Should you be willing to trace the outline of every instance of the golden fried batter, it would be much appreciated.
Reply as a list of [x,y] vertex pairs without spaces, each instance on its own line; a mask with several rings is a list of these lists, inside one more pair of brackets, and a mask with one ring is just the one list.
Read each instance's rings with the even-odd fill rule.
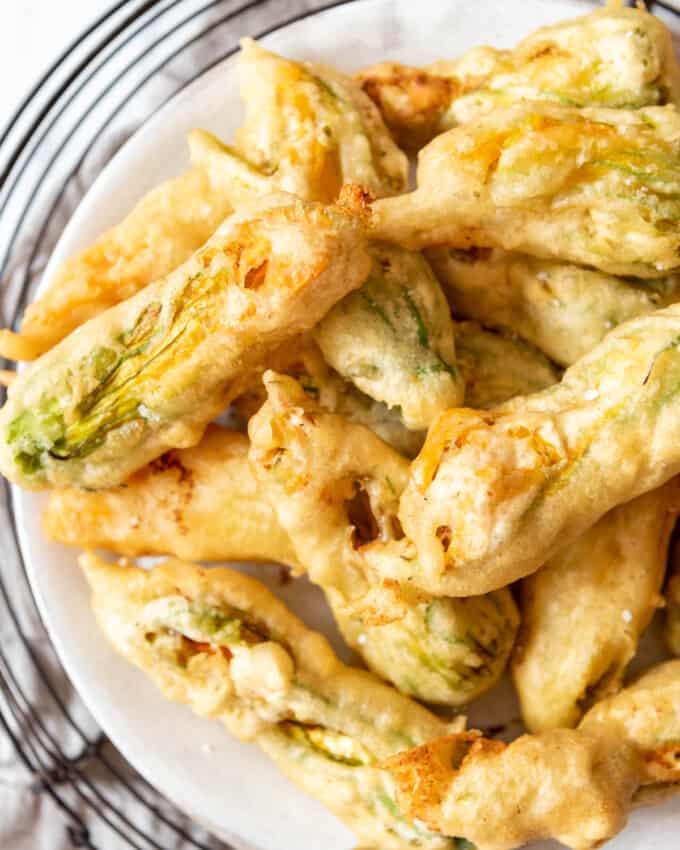
[[133,295],[153,281],[165,276],[188,259],[213,233],[232,209],[220,185],[211,174],[200,168],[193,168],[181,176],[162,184],[143,197],[123,221],[99,237],[93,245],[65,261],[44,294],[26,309],[19,334],[0,329],[0,355],[13,360],[33,360],[57,343],[84,322]]
[[553,838],[575,850],[592,850],[623,829],[636,795],[639,802],[645,801],[645,785],[664,785],[669,791],[680,787],[680,660],[660,665],[617,696],[600,703],[588,713],[577,730],[557,729],[535,735],[524,735],[509,745],[470,733],[457,734],[388,759],[386,765],[399,785],[398,801],[403,810],[442,834],[467,837],[479,850],[509,850],[534,840]]
[[378,107],[388,127],[399,145],[407,150],[416,151],[435,136],[451,128],[444,124],[444,119],[453,101],[467,91],[477,88],[500,61],[502,52],[488,47],[486,55],[491,61],[483,64],[483,70],[475,69],[470,77],[462,73],[455,61],[449,62],[436,73],[432,70],[405,65],[395,62],[384,62],[362,69],[355,76],[366,93]]
[[680,407],[680,306],[676,305],[630,321],[611,332],[600,345],[565,372],[561,383],[531,396],[519,397],[488,413],[459,408],[442,415],[429,430],[426,443],[412,467],[408,485],[402,497],[399,515],[405,533],[417,546],[418,560],[384,576],[411,582],[433,594],[476,595],[503,586],[536,570],[613,508],[655,488],[680,473],[680,446],[676,438]]
[[352,78],[324,65],[291,61],[266,51],[251,39],[243,39],[239,61],[241,93],[246,105],[246,121],[237,133],[237,146],[247,160],[264,176],[271,177],[275,188],[312,200],[330,202],[336,199],[344,183],[359,183],[376,198],[402,191],[407,187],[408,160],[394,143],[376,107]]
[[275,510],[282,528],[288,533],[300,563],[313,581],[323,588],[346,640],[361,654],[371,668],[406,692],[433,703],[460,705],[494,685],[505,667],[518,627],[517,611],[507,588],[485,597],[463,600],[435,599],[382,579],[372,563],[372,552],[392,543],[397,547],[388,556],[398,560],[409,556],[396,515],[399,497],[408,476],[408,462],[364,427],[323,411],[291,378],[267,372],[268,401],[250,421],[251,463]]
[[661,601],[660,593],[666,568],[669,540],[680,505],[680,483],[677,478],[659,488],[611,511],[573,543],[560,550],[544,567],[524,581],[522,587],[522,628],[513,660],[513,677],[520,699],[523,719],[529,730],[536,732],[552,728],[576,726],[591,704],[620,689],[627,665],[636,653],[639,639]]
[[576,107],[596,106],[635,109],[645,106],[678,103],[680,96],[680,72],[675,58],[671,34],[661,21],[640,8],[622,8],[619,2],[590,14],[538,29],[511,51],[487,47],[473,48],[457,60],[439,62],[422,69],[387,62],[364,69],[356,75],[365,91],[379,107],[387,124],[401,145],[417,149],[436,135],[477,116],[519,100],[545,100]]
[[291,565],[296,563],[293,547],[248,466],[249,441],[246,436],[212,425],[196,447],[167,453],[132,475],[122,487],[96,491],[68,488],[51,492],[42,524],[49,539],[84,548],[104,547],[122,555],[170,554],[194,560],[275,561]]
[[[51,492],[43,519],[44,531],[51,540],[82,548],[104,547],[120,555],[170,554],[191,560],[213,560],[276,561],[297,567],[297,561],[291,544],[248,463],[249,440],[243,435],[211,424],[197,447],[170,451],[132,475],[123,486],[97,491],[68,488]],[[305,392],[325,409],[371,429],[383,440],[406,455],[416,455],[423,437],[404,428],[397,415],[364,396],[331,371],[310,339],[300,338],[277,352],[269,362],[296,378]],[[474,397],[481,402],[505,399],[551,374],[541,361],[523,357],[523,349],[514,350],[514,343],[467,323],[461,323],[465,374]],[[258,385],[236,402],[248,416],[253,415],[266,399],[266,391],[258,375]]]
[[249,39],[244,40],[239,67],[248,118],[239,133],[240,149],[228,147],[206,131],[196,130],[188,135],[193,169],[147,193],[123,221],[99,237],[94,244],[65,261],[45,294],[27,308],[19,333],[0,330],[0,355],[10,359],[31,361],[49,349],[84,322],[128,298],[184,263],[212,234],[233,209],[250,200],[281,190],[291,192],[304,199],[328,202],[336,200],[344,183],[360,183],[376,197],[406,189],[408,165],[406,157],[394,144],[375,106],[354,80],[330,68],[289,61],[266,51]]
[[533,393],[552,385],[559,379],[558,372],[538,350],[517,338],[488,331],[474,322],[457,322],[455,326],[458,366],[465,380],[465,403],[467,407],[478,409],[490,409],[516,396]]
[[[400,453],[410,458],[415,457],[424,442],[425,432],[410,430],[405,425],[399,409],[390,409],[384,404],[366,395],[332,369],[324,359],[319,348],[310,335],[298,338],[283,346],[267,360],[267,368],[294,377],[308,395],[329,412],[336,413],[350,421],[367,427]],[[235,404],[246,420],[259,409],[266,399],[267,393],[262,380],[262,373],[258,375],[243,397],[236,399]]]
[[196,445],[207,425],[241,389],[238,382],[248,378],[278,346],[311,328],[337,300],[362,283],[371,267],[364,240],[360,206],[323,206],[279,194],[253,203],[227,219],[201,249],[174,272],[81,327],[38,360],[13,383],[0,416],[0,468],[8,478],[30,489],[73,485],[97,488],[119,484],[143,465],[169,449]]
[[414,430],[426,429],[438,413],[463,402],[464,383],[456,367],[454,328],[443,292],[423,255],[380,243],[370,246],[374,261],[371,273],[361,288],[347,296],[330,310],[314,331],[314,335],[328,363],[370,397],[399,410],[406,426]]
[[662,277],[680,268],[680,192],[680,115],[674,106],[653,107],[632,111],[609,109],[578,109],[545,103],[523,103],[503,108],[438,136],[419,155],[418,188],[410,194],[378,200],[374,206],[374,238],[395,242],[408,248],[447,246],[456,248],[495,247],[588,265],[606,272],[648,278]]
[[392,778],[378,766],[379,761],[407,747],[418,745],[447,733],[447,724],[366,672],[347,667],[337,659],[324,637],[310,630],[258,581],[226,568],[203,569],[181,561],[168,561],[150,571],[113,565],[87,553],[80,561],[93,593],[93,607],[100,627],[118,652],[150,676],[167,698],[190,705],[198,714],[219,718],[238,738],[255,741],[293,781],[323,802],[367,843],[388,850],[454,850],[454,843],[403,817],[396,803]]
[[474,249],[468,252],[441,248],[428,251],[427,256],[442,285],[454,314],[474,319],[490,327],[513,332],[535,345],[556,363],[567,366],[591,350],[612,329],[628,319],[649,313],[680,300],[680,274],[654,280],[624,279],[571,264],[539,259],[495,249]]

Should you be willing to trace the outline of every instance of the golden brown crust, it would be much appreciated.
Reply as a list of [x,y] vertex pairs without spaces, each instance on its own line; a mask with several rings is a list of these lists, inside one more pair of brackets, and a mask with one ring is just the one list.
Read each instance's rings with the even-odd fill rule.
[[636,653],[640,637],[662,601],[660,593],[666,568],[669,540],[680,506],[680,481],[674,479],[662,487],[613,510],[573,543],[560,551],[534,575],[524,580],[521,593],[522,626],[513,658],[513,677],[520,699],[523,718],[528,730],[536,732],[551,728],[575,726],[591,705],[621,688],[626,667]]
[[73,485],[97,488],[115,485],[169,449],[196,445],[208,425],[242,389],[243,385],[279,346],[311,328],[337,300],[362,283],[370,268],[362,223],[345,208],[340,209],[276,194],[252,203],[226,219],[209,241],[177,270],[77,329],[14,381],[0,415],[4,436],[0,452],[0,467],[9,478],[30,489]]
[[521,102],[499,109],[436,137],[419,153],[417,189],[410,194],[380,199],[374,204],[373,236],[413,249],[447,246],[464,250],[474,247],[491,247],[590,266],[612,274],[656,279],[678,270],[678,231],[664,223],[678,215],[677,200],[669,194],[679,179],[677,151],[680,134],[680,117],[675,107],[651,107],[629,111],[614,109],[579,109],[548,103]]
[[468,733],[452,735],[390,758],[384,764],[397,781],[399,802],[404,811],[445,835],[463,836],[482,850],[509,850],[534,840],[553,838],[576,850],[594,849],[623,829],[633,802],[647,802],[659,796],[662,784],[668,792],[680,789],[680,768],[676,760],[680,735],[680,662],[668,662],[653,669],[630,687],[591,710],[577,730],[555,729],[535,735],[524,735],[508,745]]
[[424,850],[453,850],[453,842],[410,822],[398,809],[391,777],[377,765],[380,760],[407,747],[447,734],[452,727],[364,671],[345,666],[335,656],[324,637],[311,631],[259,582],[232,570],[218,567],[207,569],[179,561],[167,561],[150,571],[107,563],[88,553],[79,560],[92,589],[95,614],[103,632],[122,655],[146,672],[168,698],[190,705],[197,713],[218,718],[238,737],[256,742],[293,781],[324,803],[362,837],[365,842],[389,850],[420,847]]
[[550,101],[580,107],[597,106],[635,109],[645,106],[678,103],[680,94],[680,76],[670,33],[661,21],[641,8],[635,9],[610,4],[592,13],[539,29],[520,42],[514,50],[499,50],[489,47],[472,48],[458,59],[435,62],[425,68],[417,68],[392,62],[379,63],[355,74],[364,90],[378,106],[388,126],[400,144],[411,149],[418,149],[438,134],[512,102],[523,100]]
[[245,159],[268,180],[272,188],[293,193],[304,199],[335,202],[343,184],[358,184],[377,198],[403,191],[407,185],[408,161],[391,137],[378,110],[356,81],[334,69],[318,63],[296,62],[267,51],[251,39],[243,39],[239,59],[241,92],[246,105],[246,120],[237,133],[237,145]]
[[197,447],[169,452],[136,473],[121,487],[96,492],[72,488],[51,492],[42,524],[48,538],[64,544],[88,549],[102,547],[127,556],[166,554],[199,560],[275,561],[295,566],[296,558],[291,544],[251,471],[248,462],[249,441],[246,436],[211,425]]
[[432,703],[459,706],[492,687],[503,671],[518,628],[518,616],[512,596],[506,588],[488,596],[463,600],[437,599],[416,592],[407,584],[380,577],[374,561],[400,562],[410,554],[396,516],[399,496],[406,480],[408,462],[363,427],[323,411],[290,377],[269,373],[264,377],[269,399],[249,422],[253,468],[294,546],[299,562],[325,591],[346,641],[361,654],[368,666],[406,692]]
[[57,343],[82,323],[135,294],[153,281],[164,276],[187,260],[212,234],[232,210],[220,187],[201,168],[194,168],[180,176],[162,184],[143,197],[121,223],[108,230],[89,247],[66,260],[57,272],[47,292],[26,308],[19,333],[0,330],[0,354],[12,360],[33,360]]
[[561,383],[531,396],[519,397],[488,413],[457,408],[441,416],[431,427],[423,449],[411,468],[409,483],[402,496],[399,515],[405,532],[418,548],[418,569],[411,569],[412,581],[428,592],[467,595],[483,593],[530,574],[617,505],[656,488],[680,472],[680,455],[674,435],[678,413],[676,367],[680,312],[676,305],[623,324],[564,374]]
[[463,87],[459,81],[452,77],[441,76],[422,69],[393,62],[385,62],[361,70],[356,76],[364,91],[378,107],[386,123],[399,145],[409,150],[417,150],[441,130],[441,121],[452,100],[463,92]]

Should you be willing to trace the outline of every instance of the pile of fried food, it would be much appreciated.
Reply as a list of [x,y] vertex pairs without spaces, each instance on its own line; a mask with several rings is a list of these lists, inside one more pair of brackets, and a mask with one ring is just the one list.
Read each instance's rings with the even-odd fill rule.
[[[44,526],[51,539],[88,550],[80,559],[99,623],[116,650],[148,674],[167,696],[221,721],[239,738],[256,742],[288,776],[354,828],[362,847],[503,850],[548,837],[577,850],[596,847],[622,829],[631,809],[680,789],[680,660],[664,662],[624,688],[625,671],[655,610],[665,604],[668,648],[680,656],[680,569],[666,581],[669,543],[680,504],[680,77],[668,30],[648,12],[612,3],[594,13],[537,31],[512,50],[480,48],[423,69],[387,63],[348,76],[328,67],[280,58],[246,39],[238,65],[247,116],[232,148],[203,130],[190,133],[191,169],[145,196],[127,218],[63,266],[43,296],[27,309],[19,332],[1,331],[0,354],[34,363],[13,379],[0,418],[0,470],[27,490],[51,488]],[[372,672],[349,667],[261,584],[233,570],[188,561],[278,561],[322,587],[343,635]],[[528,733],[509,744],[470,730],[450,712],[493,687],[509,662]],[[151,570],[94,555],[97,546],[122,556],[174,555]],[[406,152],[418,152],[417,189],[408,192]],[[233,430],[213,423],[229,407]]]

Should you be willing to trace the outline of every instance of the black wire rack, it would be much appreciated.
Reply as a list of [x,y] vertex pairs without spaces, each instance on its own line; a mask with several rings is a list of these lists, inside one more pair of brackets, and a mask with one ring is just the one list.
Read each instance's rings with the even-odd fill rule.
[[[201,74],[235,52],[243,34],[263,36],[287,24],[351,0],[118,0],[63,51],[23,100],[0,134],[0,279],[4,281],[2,325],[13,326],[32,297],[50,253],[80,198],[106,163],[133,132],[173,96]],[[6,522],[0,523],[0,725],[33,780],[31,790],[37,799],[48,798],[64,817],[65,840],[58,845],[105,850],[122,847],[152,850],[229,848],[186,818],[123,760],[97,726],[70,686],[43,626],[28,582],[9,491],[5,482],[0,496]],[[670,2],[649,4],[670,14],[680,14]]]

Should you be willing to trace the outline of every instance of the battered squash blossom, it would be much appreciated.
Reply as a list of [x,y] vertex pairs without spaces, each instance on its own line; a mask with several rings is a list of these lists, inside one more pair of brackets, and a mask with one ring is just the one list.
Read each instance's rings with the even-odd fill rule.
[[680,268],[680,116],[674,106],[652,107],[629,111],[610,109],[578,109],[545,103],[520,103],[505,107],[438,136],[419,153],[417,190],[409,194],[378,200],[374,206],[374,237],[412,248],[449,246],[454,248],[493,247],[592,266],[607,273],[645,278],[664,277]]
[[118,652],[149,675],[168,698],[189,705],[199,714],[220,719],[236,737],[256,742],[289,778],[323,803],[350,826],[367,846],[396,850],[454,850],[456,841],[436,834],[404,815],[396,801],[394,781],[381,766],[382,760],[405,749],[425,743],[463,726],[461,720],[449,725],[371,675],[341,664],[322,635],[312,632],[259,582],[224,567],[206,570],[185,562],[168,561],[150,571],[106,563],[90,553],[80,559],[93,593],[93,607],[100,627]]
[[520,336],[561,366],[569,366],[601,342],[608,332],[623,322],[680,301],[680,274],[651,280],[619,277],[573,264],[541,259],[498,249],[473,249],[469,251],[439,248],[428,250],[427,256],[456,315],[476,320],[489,327]]
[[345,297],[317,326],[314,335],[328,363],[370,397],[399,410],[406,426],[415,430],[427,428],[438,413],[463,401],[464,384],[456,366],[454,330],[444,294],[422,255],[394,246],[375,244],[370,247],[374,260],[371,273],[361,289]]
[[225,146],[206,131],[194,131],[191,136],[192,160],[195,165],[220,175],[226,194],[234,204],[278,190],[289,192],[305,199],[329,202],[336,200],[345,183],[359,183],[376,198],[402,191],[407,185],[408,159],[393,141],[376,107],[353,79],[328,66],[289,60],[267,51],[251,39],[243,39],[239,58],[239,73],[242,97],[246,106],[246,121],[236,133],[236,147]]
[[663,486],[614,509],[574,542],[560,550],[541,570],[524,580],[521,589],[522,627],[513,659],[513,676],[518,693],[525,725],[532,732],[561,727],[575,727],[591,705],[621,689],[627,666],[637,651],[639,639],[662,601],[661,593],[667,562],[669,541],[680,507],[680,482],[676,477]]
[[674,436],[680,419],[680,307],[675,305],[628,322],[608,334],[601,344],[566,371],[560,383],[537,394],[516,398],[487,413],[463,409],[447,411],[431,426],[425,445],[411,468],[409,481],[401,500],[399,517],[405,533],[416,543],[419,561],[388,574],[436,594],[475,595],[500,587],[535,571],[617,505],[656,488],[680,472],[680,448]]
[[350,207],[329,207],[297,201],[284,195],[262,199],[229,218],[196,254],[171,274],[81,327],[19,375],[0,414],[0,428],[4,437],[0,451],[0,468],[6,477],[30,489],[69,484],[91,487],[113,486],[166,450],[196,444],[208,424],[239,391],[240,385],[278,346],[314,325],[335,301],[362,283],[370,267],[359,218]]
[[535,735],[524,735],[508,745],[475,732],[458,733],[389,758],[384,764],[397,781],[401,809],[443,835],[465,834],[483,850],[511,850],[537,840],[553,839],[574,850],[594,850],[623,829],[633,806],[653,802],[680,789],[680,660],[659,665],[620,693],[599,703],[587,713],[577,730],[555,729]]
[[389,62],[367,68],[356,74],[364,89],[376,103],[399,143],[409,148],[418,148],[435,136],[459,124],[518,100],[548,101],[581,108],[592,106],[631,109],[679,102],[680,80],[670,32],[659,19],[641,9],[625,8],[615,2],[593,13],[537,30],[511,50],[500,50],[488,47],[474,47],[457,60],[439,61],[422,69]]

